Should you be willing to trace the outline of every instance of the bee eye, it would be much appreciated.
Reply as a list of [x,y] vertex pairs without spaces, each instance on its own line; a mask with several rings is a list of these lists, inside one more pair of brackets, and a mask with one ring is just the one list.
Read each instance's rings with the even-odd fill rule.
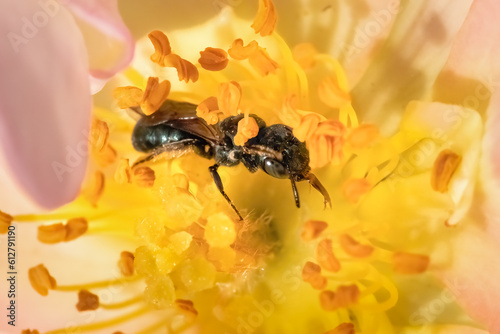
[[279,162],[273,159],[267,158],[265,158],[263,162],[263,170],[268,174],[276,178],[289,178],[289,175],[287,171],[283,165]]

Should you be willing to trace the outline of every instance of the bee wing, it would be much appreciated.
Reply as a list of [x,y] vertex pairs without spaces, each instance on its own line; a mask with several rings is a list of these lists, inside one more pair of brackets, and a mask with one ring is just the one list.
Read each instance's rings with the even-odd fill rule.
[[139,122],[147,126],[155,125],[163,123],[202,138],[213,144],[219,143],[223,137],[219,128],[217,125],[210,125],[206,123],[206,121],[196,115],[196,105],[191,103],[167,100],[158,111],[148,116],[145,116],[139,107],[130,108],[136,113],[143,115]]
[[194,151],[193,145],[197,141],[192,139],[187,139],[181,141],[170,143],[157,148],[149,154],[139,158],[133,163],[132,168],[149,161],[154,161],[160,158],[163,159],[171,159],[179,157],[183,155]]
[[174,119],[165,123],[175,128],[180,129],[189,133],[197,136],[202,138],[215,145],[220,143],[222,140],[222,135],[218,127],[219,126],[215,126],[209,125],[201,118],[196,117],[191,119]]

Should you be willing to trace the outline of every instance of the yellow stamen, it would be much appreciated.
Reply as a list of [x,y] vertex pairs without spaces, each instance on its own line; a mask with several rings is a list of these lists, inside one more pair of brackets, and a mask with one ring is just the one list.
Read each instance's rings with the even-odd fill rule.
[[80,216],[88,214],[89,220],[96,219],[105,218],[110,215],[114,213],[113,211],[99,212],[92,214],[89,213],[88,210],[83,209],[78,211],[71,211],[54,213],[40,214],[34,214],[18,215],[14,216],[14,221],[25,222],[41,222],[48,221],[61,220],[68,219],[68,217],[76,216]]
[[83,196],[92,206],[96,206],[99,199],[104,191],[105,185],[105,177],[103,173],[97,170],[90,181],[86,183],[86,187],[82,191]]
[[403,274],[417,274],[425,272],[429,266],[430,260],[429,256],[425,255],[408,253],[404,252],[398,252],[393,255],[393,267],[394,271]]
[[257,14],[253,23],[251,26],[254,30],[256,34],[260,33],[261,36],[267,36],[272,34],[276,25],[277,17],[273,2],[270,0],[259,0],[259,5]]
[[226,51],[222,49],[218,48],[207,47],[204,51],[200,51],[200,57],[198,61],[203,68],[210,71],[219,71],[224,69],[228,64],[228,55]]
[[229,82],[224,82],[219,85],[217,102],[221,112],[227,117],[237,115],[238,113],[242,92],[241,86],[235,81],[231,81]]
[[352,130],[347,137],[347,141],[353,149],[362,149],[372,144],[379,135],[379,129],[375,125],[367,124],[363,124],[358,127]]
[[[301,138],[297,137],[297,129],[301,124],[303,117],[309,114],[317,114],[311,112],[305,111],[297,108],[298,97],[294,94],[290,94],[284,98],[282,106],[280,113],[280,119],[286,124],[292,127],[295,135],[299,140],[304,141],[309,131],[308,128],[300,130],[303,133],[300,133]],[[325,120],[325,118],[318,114],[321,120]]]
[[0,211],[0,234],[4,234],[8,232],[9,228],[9,227],[14,219],[14,217],[2,211]]
[[217,98],[212,96],[213,97],[209,97],[200,103],[196,109],[198,117],[202,118],[210,125],[216,124],[219,120],[218,116],[219,110],[218,102]]
[[152,43],[156,52],[150,57],[152,61],[162,66],[163,66],[165,57],[171,54],[171,47],[167,36],[161,31],[155,30],[148,34],[148,36]]
[[354,109],[351,104],[352,103],[348,103],[341,107],[339,111],[339,119],[342,124],[346,124],[347,125],[350,121],[350,127],[354,127],[354,128],[358,126],[358,121],[356,113]]
[[[151,308],[145,307],[122,315],[112,319],[93,323],[85,325],[79,325],[77,329],[81,332],[92,331],[107,328],[121,323],[126,322],[147,312],[151,310],[149,309]],[[59,329],[46,332],[45,334],[68,334],[68,329],[64,327],[63,329]]]
[[372,188],[371,182],[364,178],[359,179],[350,179],[345,182],[343,186],[343,192],[347,199],[353,203],[357,203],[363,195],[369,192]]
[[316,258],[321,267],[329,271],[333,272],[337,272],[341,269],[341,265],[339,261],[335,256],[333,252],[332,240],[328,239],[324,239],[319,242],[316,251]]
[[287,44],[279,34],[273,32],[273,38],[277,45],[284,64],[283,68],[286,76],[287,85],[289,93],[297,94],[300,101],[304,106],[307,106],[309,102],[308,96],[309,90],[309,85],[307,75],[297,62],[293,59],[293,55]]
[[319,237],[322,232],[328,227],[327,223],[323,221],[309,220],[304,225],[301,235],[302,239],[306,241],[310,241]]
[[340,245],[346,253],[353,257],[360,258],[368,257],[373,253],[374,249],[373,246],[360,244],[360,243],[347,234],[343,234],[339,237]]
[[99,297],[96,295],[92,293],[87,290],[81,290],[78,294],[78,302],[76,305],[76,307],[79,312],[91,310],[96,310],[99,306]]
[[145,166],[143,167],[139,167],[134,169],[132,179],[133,183],[140,187],[146,187],[144,188],[152,187],[154,186],[155,178],[155,174],[154,170],[149,167]]
[[334,329],[326,332],[323,334],[355,334],[355,332],[354,325],[351,323],[342,323]]
[[307,282],[315,289],[321,290],[327,287],[327,279],[321,275],[321,267],[313,262],[308,261],[304,266],[302,272],[302,279]]
[[351,101],[350,93],[341,89],[338,82],[336,78],[329,76],[322,81],[318,87],[318,94],[321,101],[327,105],[332,108],[339,109],[343,107]]
[[309,69],[313,67],[316,63],[315,57],[318,53],[316,49],[313,44],[309,43],[300,43],[294,47],[292,52],[294,60],[304,69]]
[[109,310],[124,308],[135,304],[144,301],[144,299],[142,295],[120,302],[111,304],[106,304],[100,303],[100,307],[104,309],[111,309]]
[[28,272],[29,280],[31,285],[40,295],[44,296],[48,296],[48,290],[54,290],[57,286],[56,280],[50,275],[48,271],[42,263],[36,266],[29,269]]
[[21,334],[39,334],[39,331],[35,329],[33,330],[26,329],[28,330],[23,330],[22,329]]
[[169,81],[165,80],[160,83],[158,77],[149,77],[148,79],[146,88],[140,105],[142,110],[146,115],[150,115],[159,109],[166,100],[170,92],[171,85]]
[[120,255],[120,260],[118,261],[118,265],[122,274],[128,277],[133,275],[134,273],[134,260],[135,258],[133,253],[127,251],[123,251]]
[[178,308],[179,309],[185,313],[189,314],[193,316],[197,316],[199,314],[198,313],[194,307],[194,306],[193,302],[189,300],[177,299],[176,301],[175,299],[175,304]]
[[243,41],[242,39],[237,39],[235,40],[234,40],[231,47],[228,51],[228,53],[233,59],[240,60],[248,59],[251,55],[258,51],[259,46],[257,42],[253,40],[246,46],[244,46]]
[[318,54],[316,57],[317,60],[319,60],[323,61],[331,67],[335,75],[336,79],[336,80],[341,91],[345,92],[349,92],[349,86],[346,74],[342,65],[334,58],[327,54]]
[[[329,55],[325,54],[320,54],[316,56],[317,61],[318,60],[324,61],[327,64],[332,68],[336,78],[340,92],[349,92],[350,90],[346,74],[341,64],[335,59]],[[358,127],[358,122],[356,114],[352,107],[351,103],[346,103],[339,111],[339,119],[342,123],[347,125],[349,120],[351,127]]]
[[113,97],[117,104],[119,108],[124,109],[130,108],[132,107],[139,106],[142,100],[143,92],[140,88],[132,86],[127,86],[123,87],[117,87],[113,92]]
[[279,64],[272,59],[264,48],[259,47],[258,50],[250,55],[249,60],[250,65],[262,76],[266,76],[271,73],[273,73],[279,68]]
[[379,312],[390,309],[397,303],[398,299],[398,290],[394,283],[389,280],[389,279],[378,272],[373,271],[372,273],[377,283],[374,284],[363,291],[359,296],[365,296],[374,292],[381,289],[385,290],[388,297],[384,301],[380,302],[373,302],[360,304],[357,306],[364,310],[370,312]]
[[131,276],[129,277],[122,277],[118,279],[99,281],[85,284],[69,285],[63,285],[53,288],[58,291],[73,291],[86,290],[102,288],[106,288],[115,285],[120,286],[128,282],[138,281],[142,277],[136,276]]
[[357,285],[350,285],[348,286],[339,286],[335,292],[328,290],[322,291],[320,295],[320,300],[321,306],[324,310],[329,311],[334,311],[338,309],[338,308],[347,307],[353,304],[357,303],[359,296],[360,292]]
[[444,149],[446,150],[441,151],[435,161],[431,174],[431,185],[434,190],[444,194],[448,189],[449,184],[452,177],[462,160],[461,156],[448,149]]
[[129,164],[129,159],[125,159],[123,158],[118,162],[117,167],[114,176],[114,180],[119,184],[121,184],[130,183],[132,178],[131,172],[131,168]]
[[247,117],[247,116],[238,122],[238,129],[237,133],[234,138],[235,145],[241,146],[245,144],[249,139],[253,138],[257,135],[259,131],[259,127],[256,121],[253,117]]
[[106,146],[108,142],[109,132],[109,128],[106,122],[97,119],[93,119],[90,132],[90,143],[92,150],[98,152],[102,150]]
[[367,173],[365,178],[373,185],[375,185],[389,176],[398,166],[400,158],[399,154],[394,154],[390,159],[383,163],[383,167],[379,167],[375,166],[370,169]]
[[170,322],[169,320],[161,320],[139,331],[135,332],[135,334],[145,334],[156,333],[159,329],[163,329],[161,328],[167,326],[171,323]]

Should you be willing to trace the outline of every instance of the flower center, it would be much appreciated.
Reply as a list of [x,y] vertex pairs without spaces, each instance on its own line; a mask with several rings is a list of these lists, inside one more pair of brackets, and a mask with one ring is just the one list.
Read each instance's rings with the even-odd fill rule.
[[[323,214],[311,204],[297,225],[297,214],[280,213],[278,207],[241,210],[245,219],[240,221],[229,209],[206,172],[210,163],[186,152],[166,152],[144,158],[138,157],[130,142],[133,123],[115,112],[96,108],[90,138],[92,161],[89,176],[78,199],[67,207],[48,215],[13,216],[0,212],[0,231],[5,232],[12,221],[66,221],[38,227],[38,240],[46,244],[68,242],[89,234],[109,234],[135,238],[135,248],[122,252],[116,262],[121,278],[73,285],[59,285],[43,264],[30,268],[29,275],[33,288],[42,295],[48,295],[50,290],[78,293],[77,310],[82,311],[124,309],[126,314],[77,328],[83,332],[119,326],[133,318],[161,309],[158,321],[139,333],[146,333],[163,326],[176,333],[196,323],[208,329],[222,328],[234,331],[251,325],[249,319],[241,321],[253,308],[262,309],[271,302],[275,319],[289,318],[293,313],[284,301],[288,298],[292,309],[302,303],[313,306],[306,316],[338,320],[334,327],[329,320],[321,325],[329,333],[373,332],[388,326],[382,319],[368,316],[374,312],[383,312],[396,305],[398,294],[395,284],[385,273],[408,275],[425,273],[430,263],[429,256],[413,252],[399,251],[401,247],[380,243],[380,235],[392,230],[389,223],[377,225],[372,222],[382,218],[373,197],[392,198],[385,181],[395,174],[405,154],[413,146],[400,143],[398,138],[382,138],[376,126],[358,123],[346,74],[339,62],[330,56],[317,52],[311,44],[300,44],[292,51],[274,30],[276,19],[275,8],[270,0],[260,0],[257,17],[252,26],[258,36],[232,39],[227,50],[216,45],[204,49],[196,65],[176,53],[163,31],[153,31],[149,35],[153,50],[150,58],[157,70],[176,70],[177,80],[161,75],[145,78],[138,70],[131,68],[122,74],[130,85],[113,90],[118,107],[153,115],[171,98],[196,103],[196,115],[210,124],[215,124],[228,117],[243,114],[234,138],[235,145],[243,145],[258,134],[259,128],[251,113],[255,113],[270,123],[281,123],[293,128],[293,135],[308,146],[311,168],[332,167],[324,173],[333,192],[333,210]],[[429,183],[436,192],[444,194],[461,160],[458,155],[446,149],[437,157]],[[145,283],[144,292],[111,304],[100,302],[99,292],[105,287],[135,286],[140,282]],[[324,69],[318,87],[310,87],[309,77],[316,66]],[[322,101],[326,112],[308,110],[310,100]],[[245,202],[262,206],[262,200],[248,195]],[[263,322],[259,325],[272,332],[273,325]],[[259,191],[274,190],[264,184]],[[64,333],[65,328],[46,333]],[[175,89],[183,81],[184,91]],[[286,226],[277,217],[286,217]],[[179,324],[172,320],[181,317]],[[324,215],[327,219],[314,219]]]

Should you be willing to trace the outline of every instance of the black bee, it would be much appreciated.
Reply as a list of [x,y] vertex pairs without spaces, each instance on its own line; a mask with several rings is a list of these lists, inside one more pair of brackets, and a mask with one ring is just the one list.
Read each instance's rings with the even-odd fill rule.
[[147,153],[147,156],[137,161],[134,166],[153,159],[159,155],[168,152],[175,157],[192,150],[202,157],[215,160],[215,164],[208,169],[218,189],[242,220],[243,218],[225,192],[221,179],[217,171],[220,166],[237,166],[241,161],[250,172],[255,172],[260,168],[273,177],[283,179],[290,179],[296,206],[300,207],[299,195],[295,183],[301,181],[306,180],[324,196],[324,203],[331,205],[330,197],[327,191],[315,176],[310,172],[309,161],[309,153],[304,143],[299,141],[293,134],[292,128],[282,124],[267,126],[261,118],[252,114],[248,116],[255,119],[259,127],[259,131],[256,137],[250,139],[242,146],[234,145],[234,138],[237,133],[237,124],[245,115],[231,116],[214,125],[208,125],[204,119],[196,116],[196,105],[190,103],[167,100],[158,111],[148,116],[144,115],[139,107],[131,108],[140,116],[133,131],[132,138],[132,144],[137,151]]

